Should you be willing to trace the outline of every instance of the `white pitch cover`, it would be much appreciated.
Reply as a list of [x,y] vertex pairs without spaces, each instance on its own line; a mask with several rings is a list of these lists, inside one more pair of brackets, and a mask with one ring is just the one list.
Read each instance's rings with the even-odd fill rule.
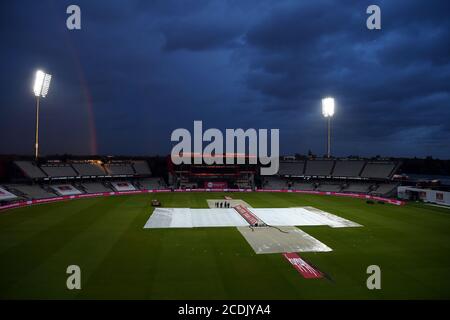
[[241,226],[247,226],[249,225],[242,216],[237,213],[233,208],[224,208],[222,209],[191,209],[192,223],[194,227],[218,227]]
[[319,210],[312,207],[300,207],[296,208],[251,208],[252,212],[268,225],[277,226],[314,226],[327,225],[334,228],[345,227],[355,227],[360,225],[346,219],[337,216],[330,213]]
[[[205,227],[218,227],[247,226],[249,225],[242,216],[237,213],[233,208],[215,209],[217,208],[203,209],[175,208],[156,208],[143,228],[182,228]],[[314,226],[327,225],[334,228],[345,227],[356,227],[360,225],[351,221],[311,207],[305,208],[249,208],[255,215],[268,225],[275,226]]]
[[156,208],[143,228],[182,228],[205,227],[223,227],[248,226],[248,223],[233,209],[200,209],[178,208]]

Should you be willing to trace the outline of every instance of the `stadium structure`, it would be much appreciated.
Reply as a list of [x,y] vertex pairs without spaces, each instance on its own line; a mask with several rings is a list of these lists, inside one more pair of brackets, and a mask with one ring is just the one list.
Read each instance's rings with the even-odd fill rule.
[[243,165],[233,164],[214,165],[198,164],[188,164],[174,165],[168,157],[165,165],[159,163],[157,170],[161,176],[155,176],[150,168],[153,162],[151,158],[143,159],[117,159],[110,157],[96,157],[96,159],[35,160],[13,160],[2,164],[12,171],[8,182],[2,183],[0,199],[3,209],[29,204],[47,202],[91,196],[116,195],[146,192],[167,192],[176,190],[193,191],[247,191],[298,192],[361,197],[374,196],[391,201],[396,197],[399,182],[392,179],[401,164],[399,161],[356,159],[313,159],[281,161],[278,176],[260,176],[258,165],[247,164]]

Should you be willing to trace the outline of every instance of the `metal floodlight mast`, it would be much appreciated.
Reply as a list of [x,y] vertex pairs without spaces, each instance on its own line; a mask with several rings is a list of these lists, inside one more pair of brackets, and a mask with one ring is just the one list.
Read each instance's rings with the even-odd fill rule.
[[330,97],[325,97],[327,98],[322,99],[322,113],[325,118],[327,118],[328,137],[327,140],[327,157],[330,158],[331,156],[331,119],[334,114],[335,108],[335,103],[334,98]]
[[40,97],[46,97],[48,92],[52,76],[49,74],[47,74],[40,70],[36,72],[33,90],[36,100],[36,120],[35,143],[35,158],[37,161],[39,154],[39,115],[40,101]]

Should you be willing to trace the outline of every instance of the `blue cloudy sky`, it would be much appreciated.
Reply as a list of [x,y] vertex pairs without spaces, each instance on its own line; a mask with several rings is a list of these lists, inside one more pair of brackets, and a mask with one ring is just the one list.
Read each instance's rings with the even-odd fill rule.
[[[280,128],[281,153],[306,153],[310,150],[317,154],[325,153],[326,126],[320,110],[321,97],[331,95],[335,97],[337,110],[333,122],[333,153],[338,156],[361,155],[450,157],[450,36],[449,1],[423,1],[411,0],[381,1],[347,0],[337,1],[231,0],[77,1],[16,1],[1,1],[1,48],[0,153],[32,154],[34,140],[34,98],[31,91],[34,70],[39,67],[53,75],[52,87],[41,108],[41,151],[45,153],[153,155],[169,153],[171,148],[170,135],[175,128],[192,128],[194,120],[202,120],[206,128]],[[82,30],[70,31],[66,28],[66,9],[71,3],[81,6]],[[366,28],[366,7],[375,3],[381,7],[382,30],[371,31]]]

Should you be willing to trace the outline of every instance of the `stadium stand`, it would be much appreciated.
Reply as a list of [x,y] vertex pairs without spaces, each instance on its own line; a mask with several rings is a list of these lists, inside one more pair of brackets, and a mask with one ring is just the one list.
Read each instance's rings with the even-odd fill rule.
[[241,189],[252,189],[252,186],[250,182],[236,182],[236,186]]
[[363,183],[353,182],[345,185],[342,190],[343,192],[352,193],[366,193],[370,191],[372,184],[370,183]]
[[305,165],[304,161],[298,161],[296,162],[280,162],[280,165],[278,174],[280,175],[299,176],[303,175],[304,169],[304,165]]
[[29,161],[15,161],[14,163],[19,167],[26,176],[32,179],[44,178],[48,176],[33,162]]
[[14,194],[10,192],[4,188],[0,187],[0,201],[9,201],[15,199],[19,198]]
[[38,185],[21,185],[15,184],[13,185],[7,185],[7,188],[12,191],[15,195],[21,196],[30,200],[34,199],[38,199],[51,198],[58,196],[56,194],[43,189]]
[[361,174],[361,177],[370,178],[386,179],[390,178],[391,175],[393,171],[396,166],[395,163],[389,162],[368,162],[364,168]]
[[305,175],[306,176],[330,176],[334,165],[334,161],[332,160],[309,160],[306,162]]
[[84,162],[82,163],[72,163],[72,167],[77,171],[80,176],[102,176],[106,175],[106,173],[101,165],[102,164],[90,162]]
[[86,193],[97,193],[110,192],[113,190],[98,182],[84,182],[81,184],[81,188],[83,188]]
[[106,163],[108,164],[104,164],[104,166],[109,174],[113,176],[120,175],[134,175],[135,173],[133,168],[131,164],[127,163]]
[[[158,162],[141,158],[127,160],[97,157],[98,161],[87,158],[49,160],[41,159],[39,167],[33,160],[10,160],[20,170],[14,170],[16,175],[2,182],[4,187],[0,188],[0,199],[2,203],[48,198],[59,196],[99,193],[105,193],[116,191],[154,190],[172,188],[190,189],[203,188],[205,184],[205,176],[214,181],[225,183],[225,188],[261,189],[336,192],[367,194],[382,196],[395,196],[396,188],[399,184],[390,179],[401,163],[387,160],[324,159],[297,160],[293,157],[281,161],[278,176],[258,176],[259,167],[247,165],[245,167],[229,166],[210,167],[202,165],[196,166],[183,166],[163,168],[166,162],[158,160]],[[162,177],[153,177],[150,168],[150,162],[158,173],[168,168],[170,188]],[[35,180],[34,185],[29,182],[23,184],[24,176]]]
[[264,184],[263,188],[266,189],[287,189],[287,185],[286,181],[280,178],[276,177],[268,177],[264,180]]
[[320,184],[317,188],[318,191],[331,192],[337,192],[341,191],[342,188],[340,184],[326,183],[320,183]]
[[135,187],[131,182],[127,181],[121,181],[119,182],[111,182],[112,187],[117,191],[133,191],[137,189]]
[[296,190],[307,191],[314,191],[316,187],[316,184],[313,182],[295,182],[292,188],[292,189]]
[[137,175],[151,175],[151,171],[146,161],[134,161],[133,164],[134,169]]
[[62,196],[73,195],[82,194],[82,192],[73,186],[69,184],[65,184],[63,185],[51,185],[50,188],[52,188],[57,194]]
[[185,189],[196,189],[198,188],[198,184],[195,182],[183,182],[180,184],[180,188]]
[[365,164],[365,161],[359,160],[337,160],[332,174],[333,177],[358,177],[360,174]]
[[370,194],[375,195],[385,196],[390,194],[395,191],[398,186],[398,184],[396,183],[380,183],[382,184],[378,184],[374,190],[370,192]]
[[141,190],[153,190],[166,188],[165,184],[162,182],[160,178],[148,178],[139,181],[139,185]]
[[45,172],[50,178],[65,177],[74,177],[78,175],[70,165],[66,164],[61,164],[63,165],[42,165],[40,166],[41,170]]

